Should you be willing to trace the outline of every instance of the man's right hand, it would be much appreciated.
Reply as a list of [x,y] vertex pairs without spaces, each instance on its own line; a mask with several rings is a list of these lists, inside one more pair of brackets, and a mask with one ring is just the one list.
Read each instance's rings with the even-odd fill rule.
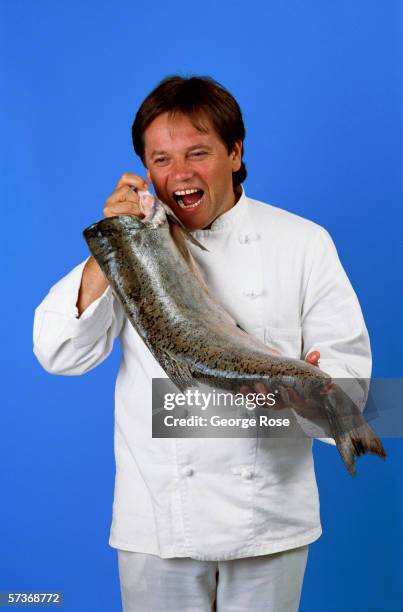
[[[110,217],[120,215],[132,215],[142,218],[144,215],[140,204],[138,195],[131,187],[142,190],[148,190],[148,185],[144,179],[132,173],[124,173],[120,178],[113,193],[106,199],[104,210],[104,217]],[[93,302],[102,295],[108,286],[108,282],[100,267],[92,256],[88,260],[83,271],[79,293],[77,301],[78,317],[80,317],[84,310]]]
[[144,216],[137,193],[132,188],[143,190],[148,190],[148,185],[144,179],[132,173],[124,173],[120,178],[113,193],[106,199],[104,210],[104,217],[110,217],[120,215],[133,215],[142,218]]

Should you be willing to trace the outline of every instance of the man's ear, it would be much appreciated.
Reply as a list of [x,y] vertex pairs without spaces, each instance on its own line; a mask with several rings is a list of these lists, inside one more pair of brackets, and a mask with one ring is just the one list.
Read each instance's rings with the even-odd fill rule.
[[236,141],[234,145],[233,149],[230,155],[232,164],[232,170],[233,172],[237,172],[241,167],[242,159],[242,141]]
[[152,181],[151,182],[151,177],[149,169],[147,169],[147,173],[146,176],[147,182],[151,183]]

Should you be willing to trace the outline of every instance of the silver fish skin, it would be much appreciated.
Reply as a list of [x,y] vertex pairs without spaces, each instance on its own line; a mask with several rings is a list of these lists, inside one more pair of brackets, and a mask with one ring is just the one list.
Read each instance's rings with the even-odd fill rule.
[[303,400],[308,400],[318,406],[318,413],[324,420],[350,475],[355,475],[356,457],[370,452],[384,458],[386,454],[380,441],[352,400],[320,369],[300,360],[284,357],[241,329],[232,318],[217,302],[204,282],[186,244],[186,240],[191,240],[203,248],[191,235],[168,207],[148,192],[138,192],[147,210],[144,222],[134,216],[122,215],[103,219],[84,230],[84,236],[91,252],[103,271],[124,309],[129,320],[173,383],[182,391],[194,386],[199,382],[236,393],[242,385],[252,385],[258,381],[266,384],[269,389],[279,389],[283,398],[287,396],[288,389],[293,388]]

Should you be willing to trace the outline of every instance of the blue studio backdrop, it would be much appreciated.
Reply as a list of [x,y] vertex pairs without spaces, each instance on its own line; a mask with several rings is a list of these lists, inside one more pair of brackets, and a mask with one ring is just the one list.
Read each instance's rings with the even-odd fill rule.
[[[32,326],[34,309],[57,280],[88,255],[81,231],[101,216],[104,203],[123,171],[145,174],[132,149],[130,127],[139,103],[161,78],[170,74],[209,74],[223,84],[238,98],[246,123],[245,159],[249,173],[245,186],[247,194],[313,220],[329,230],[362,307],[372,343],[375,377],[402,377],[402,191],[399,165],[402,159],[399,67],[402,11],[398,1],[358,0],[282,0],[178,2],[130,2],[1,0],[0,19],[2,132],[1,145],[2,213],[2,336],[3,340],[0,439],[0,591],[64,591],[65,611],[116,611],[121,610],[116,551],[107,546],[113,498],[114,460],[113,456],[114,382],[120,357],[117,344],[109,359],[83,377],[55,377],[42,370],[32,354]],[[303,612],[402,611],[402,440],[383,439],[388,458],[385,462],[371,455],[360,458],[356,478],[350,478],[335,448],[315,440],[314,457],[321,503],[322,537],[311,545],[300,607]]]

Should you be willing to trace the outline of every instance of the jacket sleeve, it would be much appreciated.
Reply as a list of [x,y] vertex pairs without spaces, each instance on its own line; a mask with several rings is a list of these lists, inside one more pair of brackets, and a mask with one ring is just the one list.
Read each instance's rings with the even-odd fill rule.
[[[334,379],[343,379],[343,389],[362,412],[368,395],[372,364],[369,337],[357,297],[341,264],[334,244],[328,233],[322,228],[318,228],[318,234],[311,247],[309,270],[302,309],[303,359],[310,352],[316,350],[321,354],[319,367]],[[335,445],[334,439],[323,437],[323,431],[310,421],[301,418],[295,413],[299,423],[308,434],[327,443]]]
[[115,297],[110,287],[82,313],[79,319],[76,304],[86,259],[52,287],[48,294],[35,310],[33,340],[34,344],[34,353],[41,364],[49,373],[67,375],[80,375],[95,367],[105,359],[111,352],[114,340],[121,330],[124,320],[123,310]]

